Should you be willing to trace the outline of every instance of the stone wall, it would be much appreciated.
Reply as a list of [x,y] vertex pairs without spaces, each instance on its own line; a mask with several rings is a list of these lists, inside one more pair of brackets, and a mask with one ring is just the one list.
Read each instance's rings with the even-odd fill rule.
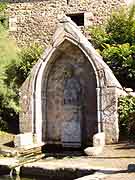
[[85,35],[86,35],[86,29],[90,26],[96,23],[102,24],[103,22],[112,11],[117,9],[124,5],[125,5],[124,0],[68,0],[70,1],[64,0],[14,0],[10,0],[8,11],[9,15],[9,27],[11,35],[17,40],[18,44],[22,46],[34,41],[39,42],[45,46],[49,44],[53,34],[56,28],[56,26],[60,18],[65,14],[84,13],[84,26],[83,30]]

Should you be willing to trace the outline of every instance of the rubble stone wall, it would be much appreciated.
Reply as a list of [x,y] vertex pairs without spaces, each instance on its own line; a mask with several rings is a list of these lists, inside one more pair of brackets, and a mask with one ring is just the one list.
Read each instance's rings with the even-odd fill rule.
[[84,34],[87,35],[86,33],[86,29],[90,26],[94,24],[101,24],[105,21],[108,16],[112,11],[117,10],[122,6],[126,5],[124,1],[125,0],[67,0],[13,0],[9,0],[9,6],[8,10],[9,18],[9,27],[11,35],[17,40],[18,45],[22,46],[30,43],[34,41],[35,42],[39,42],[43,45],[45,46],[51,43],[52,36],[56,28],[56,26],[59,21],[64,14],[84,13],[84,27],[82,27]]

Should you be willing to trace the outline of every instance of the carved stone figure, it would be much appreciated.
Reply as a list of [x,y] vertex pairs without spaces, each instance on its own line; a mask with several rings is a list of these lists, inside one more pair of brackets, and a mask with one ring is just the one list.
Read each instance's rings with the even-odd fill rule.
[[74,71],[74,67],[72,65],[68,64],[65,68],[64,77],[64,103],[65,117],[63,125],[62,136],[63,146],[73,146],[80,147],[81,145],[81,122],[82,118],[81,101],[82,97],[81,96],[82,92],[81,87],[81,85],[79,81],[75,75]]
[[67,65],[65,69],[64,76],[65,74],[64,87],[64,105],[70,105],[77,106],[81,106],[81,86],[79,80],[80,79],[77,79],[74,75],[74,69],[72,68],[75,68],[71,65]]

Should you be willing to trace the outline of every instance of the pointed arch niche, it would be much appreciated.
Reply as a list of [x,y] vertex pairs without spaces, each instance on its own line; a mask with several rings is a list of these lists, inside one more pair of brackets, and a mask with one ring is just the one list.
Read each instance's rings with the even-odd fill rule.
[[[48,143],[56,143],[61,144],[64,146],[79,146],[92,142],[92,138],[94,134],[98,132],[97,106],[97,102],[96,89],[97,86],[96,77],[94,70],[88,59],[80,49],[75,45],[68,40],[64,40],[64,41],[54,52],[49,61],[47,66],[43,72],[41,90],[41,100],[42,108],[41,106],[42,122],[42,140]],[[67,74],[72,72],[73,70],[73,74],[68,76]]]
[[52,46],[46,49],[44,55],[37,63],[33,69],[29,77],[22,86],[22,94],[20,99],[22,110],[20,114],[20,129],[22,133],[27,132],[31,132],[36,135],[38,142],[43,141],[48,144],[59,144],[65,147],[80,147],[92,144],[92,138],[95,133],[104,132],[106,143],[113,143],[118,141],[119,134],[118,121],[117,106],[118,98],[123,92],[122,88],[110,69],[105,63],[100,56],[80,31],[76,25],[69,17],[64,17],[61,21],[53,37]]

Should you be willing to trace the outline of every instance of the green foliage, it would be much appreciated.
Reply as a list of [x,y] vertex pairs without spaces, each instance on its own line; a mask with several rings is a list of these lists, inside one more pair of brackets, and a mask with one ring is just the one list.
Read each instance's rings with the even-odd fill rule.
[[13,101],[13,97],[15,93],[12,88],[11,90],[4,82],[4,81],[6,77],[5,75],[6,67],[8,64],[14,62],[12,61],[17,61],[18,57],[17,53],[18,51],[17,47],[14,41],[9,38],[8,32],[6,28],[5,29],[4,21],[1,21],[1,17],[4,17],[6,20],[6,17],[4,11],[6,7],[6,4],[4,3],[0,3],[0,130],[7,130],[7,123],[8,121],[12,121],[15,117],[13,119],[13,115],[15,107],[14,107],[16,103]]
[[4,3],[0,2],[0,24],[4,26],[4,27],[8,27],[8,22],[5,10],[7,9],[7,3]]
[[14,127],[18,119],[18,113],[20,109],[19,106],[19,97],[18,92],[19,94],[19,89],[21,85],[27,77],[28,76],[31,69],[36,62],[40,56],[41,52],[42,54],[42,49],[39,45],[35,44],[27,48],[23,49],[20,51],[17,47],[15,42],[9,38],[8,30],[6,29],[4,20],[6,20],[5,10],[7,6],[5,3],[0,3],[0,88],[0,130],[7,130],[7,127],[14,124]]
[[102,50],[105,48],[107,42],[109,42],[109,37],[105,30],[102,26],[93,27],[95,26],[92,27],[88,30],[90,31],[91,41],[94,46],[99,49]]
[[[19,106],[19,89],[22,84],[25,80],[29,74],[31,69],[35,63],[36,63],[40,56],[43,50],[38,44],[34,44],[27,48],[23,49],[19,52],[18,51],[17,59],[11,59],[8,56],[8,63],[5,64],[6,63],[1,63],[2,65],[4,64],[3,68],[4,69],[3,74],[5,74],[1,76],[1,81],[3,85],[1,89],[0,90],[0,112],[1,122],[8,122],[8,124],[10,123],[9,121],[15,122],[13,123],[17,122],[18,118],[18,114],[20,109]],[[1,130],[5,130],[5,127],[4,129],[2,128]],[[5,54],[4,57],[5,59]]]
[[121,136],[125,136],[127,135],[130,140],[131,138],[131,140],[135,138],[135,97],[129,96],[125,96],[127,97],[121,97],[119,100],[119,107],[118,111],[119,115],[119,122],[120,134]]
[[1,119],[0,120],[0,130],[5,131],[9,130],[6,128],[8,127],[7,122],[6,122]]
[[6,83],[8,87],[13,88],[13,89],[18,91],[18,90],[22,84],[28,76],[30,72],[31,69],[40,57],[43,51],[43,49],[39,44],[35,43],[34,44],[28,47],[21,50],[18,55],[19,57],[19,61],[15,61],[9,64],[6,68],[6,76],[5,83]]
[[131,45],[127,43],[127,44],[109,45],[105,48],[103,50],[101,53],[101,54],[104,58],[105,61],[109,66],[110,67],[117,78],[124,87],[132,87],[134,90],[135,86],[134,84],[135,78],[135,45]]
[[0,12],[3,12],[7,7],[7,3],[3,2],[0,2]]
[[134,6],[128,11],[128,13],[126,9],[122,9],[118,12],[113,13],[111,17],[108,20],[108,22],[106,26],[106,33],[109,34],[110,42],[111,44],[118,43],[118,44],[129,43],[131,44],[135,42],[135,37],[134,39],[135,33],[135,23],[134,18],[135,12],[135,8]]
[[23,74],[23,79],[25,80],[28,76],[32,67],[34,66],[37,61],[40,57],[43,52],[43,46],[42,48],[39,44],[35,43],[28,48],[23,49],[20,54],[20,60],[21,58],[20,65],[19,69],[21,74]]
[[109,45],[118,44],[122,44],[126,43],[133,44],[135,43],[135,6],[132,7],[132,8],[128,10],[126,9],[121,9],[121,10],[117,12],[113,12],[111,16],[108,19],[105,25],[99,26],[97,26],[89,28],[89,31],[91,36],[91,40],[94,44],[96,41],[96,45],[100,48],[102,49],[102,45],[105,44],[111,44]]
[[123,9],[118,12],[113,13],[111,17],[108,20],[105,26],[98,26],[90,28],[89,30],[91,37],[91,41],[94,46],[98,49],[100,53],[103,57],[105,62],[109,65],[112,70],[117,78],[124,87],[130,87],[134,89],[135,89],[135,82],[134,84],[135,78],[135,7],[134,7],[128,11],[125,9]]
[[[113,13],[111,17],[107,20],[107,22],[105,26],[98,26],[90,28],[89,30],[91,37],[91,41],[92,43],[98,50],[103,57],[105,62],[107,63],[114,73],[117,78],[124,87],[130,87],[134,89],[135,91],[135,7],[133,7],[133,8],[129,10],[123,9],[118,12]],[[128,136],[129,139],[134,139],[135,137],[135,97],[128,96],[126,97],[121,97],[119,100],[119,119],[120,135],[123,136]]]

